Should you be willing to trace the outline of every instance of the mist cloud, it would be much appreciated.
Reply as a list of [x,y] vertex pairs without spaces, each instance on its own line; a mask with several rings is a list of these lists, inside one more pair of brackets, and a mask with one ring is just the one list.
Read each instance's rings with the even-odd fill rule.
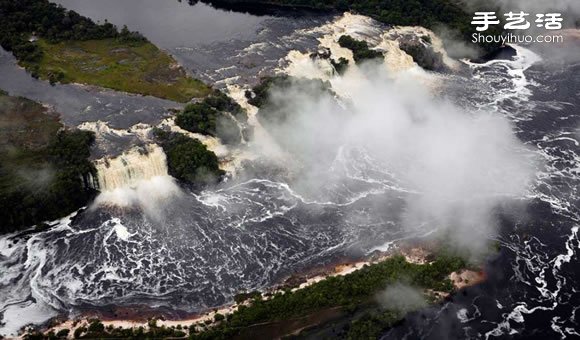
[[[486,237],[495,232],[496,222],[493,212],[494,208],[510,199],[520,197],[524,194],[535,172],[533,153],[515,137],[512,126],[507,119],[492,112],[469,112],[446,101],[433,98],[426,88],[418,83],[416,79],[403,76],[394,80],[390,79],[381,66],[368,65],[361,70],[352,67],[342,78],[330,80],[351,96],[339,106],[332,99],[332,94],[316,95],[297,87],[272,92],[273,101],[286,119],[266,126],[272,137],[288,153],[286,166],[296,173],[295,187],[309,193],[320,191],[349,179],[349,174],[338,175],[330,172],[339,157],[345,157],[345,149],[350,150],[351,155],[370,162],[392,176],[405,191],[406,209],[402,223],[409,229],[426,222],[437,228],[450,231],[451,238],[460,245],[476,251],[484,246]],[[362,167],[360,160],[352,160],[357,167]],[[372,171],[363,169],[361,177]],[[265,141],[255,140],[258,145]]]
[[91,206],[91,210],[104,206],[112,208],[129,209],[137,209],[143,212],[147,218],[160,223],[167,217],[166,212],[169,207],[176,204],[183,197],[183,193],[173,177],[167,175],[163,176],[156,176],[151,178],[138,181],[134,186],[119,187],[112,190],[104,191],[99,194]]
[[427,303],[421,291],[418,289],[402,283],[398,282],[389,286],[383,291],[377,294],[377,300],[382,307],[387,309],[405,313],[427,306]]
[[46,166],[43,168],[35,169],[24,167],[17,168],[16,172],[18,176],[22,179],[26,189],[32,192],[37,192],[45,189],[51,184],[53,180],[55,175],[55,171],[50,166]]
[[476,58],[481,55],[482,52],[478,46],[472,43],[468,42],[462,38],[459,32],[454,31],[443,25],[439,25],[435,27],[434,26],[433,30],[439,38],[443,41],[445,46],[445,50],[450,58]]

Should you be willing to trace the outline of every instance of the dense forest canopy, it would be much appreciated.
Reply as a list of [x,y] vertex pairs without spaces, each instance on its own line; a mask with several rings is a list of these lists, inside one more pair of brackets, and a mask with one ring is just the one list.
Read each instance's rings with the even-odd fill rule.
[[334,96],[330,83],[317,79],[300,78],[286,75],[276,75],[278,76],[264,77],[261,79],[259,84],[253,87],[251,91],[246,91],[245,95],[248,101],[248,103],[261,109],[267,108],[269,106],[275,105],[272,96],[272,91],[284,92],[291,89],[295,89],[306,94],[313,96],[318,96],[327,95]]
[[355,62],[359,63],[366,60],[370,60],[379,58],[382,59],[384,55],[379,51],[371,50],[368,45],[366,41],[357,40],[348,35],[344,35],[339,38],[338,42],[341,47],[349,49],[353,52],[353,58]]
[[216,109],[206,103],[203,102],[199,103],[187,104],[183,111],[177,114],[175,121],[178,126],[191,132],[215,136],[217,128],[217,121],[219,113]]
[[[458,39],[470,41],[471,35],[474,31],[474,27],[471,23],[473,12],[467,10],[459,0],[201,0],[217,7],[227,8],[232,7],[239,8],[244,5],[272,5],[303,8],[310,8],[320,10],[353,11],[370,17],[388,25],[421,26],[431,29],[445,28]],[[490,44],[482,43],[481,47],[488,51],[497,48],[498,44]],[[491,34],[498,34],[502,32],[501,26],[494,26],[487,32]],[[483,4],[487,10],[491,10],[489,4]]]
[[169,132],[159,129],[154,129],[154,135],[162,147],[167,157],[167,162],[169,174],[180,181],[199,187],[218,182],[225,174],[224,170],[219,169],[219,162],[217,156],[198,140],[190,138],[180,133]]
[[224,144],[237,144],[241,142],[242,134],[246,131],[241,131],[238,122],[244,125],[247,121],[247,114],[243,108],[232,99],[222,92],[218,90],[214,90],[212,94],[206,98],[201,102],[189,104],[181,112],[176,115],[175,121],[178,126],[188,131],[212,136],[220,138]]
[[[248,90],[245,95],[249,103],[259,108],[257,117],[263,127],[270,130],[274,138],[280,137],[274,132],[275,128],[284,124],[294,116],[294,103],[290,102],[288,97],[282,94],[288,91],[295,91],[297,95],[304,96],[304,98],[320,98],[329,99],[334,102],[335,94],[332,90],[329,82],[318,79],[312,79],[295,77],[284,75],[280,75],[272,77],[266,77],[262,78],[260,84],[256,85],[251,91]],[[337,106],[337,113],[342,111]],[[277,141],[283,144],[282,140]]]
[[56,117],[48,114],[43,106],[26,98],[8,96],[6,93],[0,92],[0,207],[0,233],[12,231],[22,227],[27,227],[48,220],[53,220],[71,213],[85,205],[96,193],[91,182],[97,171],[89,160],[90,147],[94,140],[94,134],[86,131],[64,129]]

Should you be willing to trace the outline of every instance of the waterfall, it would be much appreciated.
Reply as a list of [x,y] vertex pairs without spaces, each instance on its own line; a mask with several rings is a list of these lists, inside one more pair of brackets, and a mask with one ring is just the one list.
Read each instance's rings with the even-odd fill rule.
[[164,208],[170,202],[169,198],[176,197],[181,194],[180,188],[172,177],[168,175],[168,170],[166,162],[166,156],[161,147],[155,144],[135,147],[114,158],[106,158],[96,161],[97,179],[101,193],[95,200],[94,206],[137,207],[143,210],[149,218],[161,219]]
[[416,26],[411,27],[407,26],[385,27],[370,17],[349,13],[345,13],[335,20],[324,25],[310,30],[313,35],[318,35],[319,47],[329,51],[332,59],[336,61],[340,58],[344,58],[349,61],[348,75],[347,79],[335,73],[329,58],[312,58],[311,53],[294,50],[290,51],[285,58],[285,65],[277,71],[299,78],[319,79],[331,82],[333,91],[343,98],[349,98],[353,85],[361,81],[366,81],[367,75],[362,72],[355,61],[351,50],[341,47],[337,40],[343,35],[349,35],[356,39],[365,41],[372,48],[382,52],[384,57],[383,63],[392,78],[403,77],[411,75],[431,88],[435,89],[439,81],[436,73],[425,72],[414,60],[412,56],[405,52],[400,46],[400,41],[405,38],[413,37],[418,40],[428,36],[431,43],[421,45],[434,54],[440,54],[442,63],[451,70],[459,70],[459,63],[448,56],[443,46],[442,40],[430,30]]
[[136,147],[114,158],[106,158],[98,160],[94,163],[98,171],[97,179],[100,191],[111,191],[120,188],[134,188],[138,185],[140,181],[149,180],[158,176],[168,176],[168,171],[166,161],[166,157],[161,147],[155,144],[150,144],[143,147]]

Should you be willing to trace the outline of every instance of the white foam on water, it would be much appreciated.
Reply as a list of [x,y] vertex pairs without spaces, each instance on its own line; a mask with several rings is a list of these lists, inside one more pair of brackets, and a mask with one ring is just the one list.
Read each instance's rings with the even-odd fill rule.
[[541,57],[530,50],[517,45],[511,45],[516,50],[517,54],[514,59],[514,61],[507,63],[512,67],[507,73],[512,76],[512,81],[514,85],[514,92],[520,96],[520,99],[528,99],[532,93],[527,87],[529,85],[529,81],[524,73],[528,69],[535,64],[541,61]]
[[9,237],[10,236],[15,234],[7,234],[0,238],[0,256],[5,257],[9,257],[13,254],[16,249],[16,248],[12,246],[12,242]]
[[128,241],[131,236],[131,235],[126,227],[122,224],[120,219],[118,218],[114,218],[110,221],[113,225],[111,230],[107,236],[106,235],[105,240],[114,233],[118,239],[125,241]]
[[395,241],[388,241],[382,245],[372,248],[370,252],[378,251],[381,252],[386,252],[390,250],[396,246]]
[[194,196],[198,201],[207,206],[221,209],[223,212],[227,209],[225,204],[222,203],[227,202],[227,196],[223,195],[218,192],[210,191],[205,191],[198,195],[194,194]]
[[[23,327],[32,324],[41,324],[58,315],[58,309],[60,302],[53,296],[47,294],[41,282],[43,278],[43,269],[48,259],[53,256],[53,249],[45,248],[43,241],[42,233],[60,232],[68,229],[72,218],[78,213],[76,212],[52,223],[53,227],[47,231],[32,235],[28,238],[20,238],[13,241],[7,241],[16,235],[14,234],[3,235],[0,239],[0,247],[3,256],[9,255],[0,259],[0,308],[2,318],[0,324],[0,335],[15,337]],[[14,258],[26,258],[26,262],[12,263]],[[8,251],[5,250],[9,243],[11,245]]]
[[466,308],[462,308],[458,310],[456,314],[457,318],[459,319],[461,323],[465,323],[469,321],[468,314],[468,312]]
[[2,321],[5,325],[0,326],[0,334],[11,337],[18,335],[20,330],[24,327],[33,324],[40,324],[45,322],[58,315],[58,312],[44,304],[38,303],[34,303],[31,301],[26,301],[25,303],[9,306],[2,311],[4,315]]
[[[578,231],[580,227],[574,226],[565,242],[566,252],[549,259],[542,249],[548,246],[535,238],[524,242],[525,248],[518,248],[514,245],[508,243],[504,245],[512,250],[516,254],[516,260],[513,268],[516,274],[518,281],[522,282],[536,289],[541,294],[542,299],[536,301],[536,305],[532,307],[526,302],[517,302],[510,312],[503,314],[503,321],[497,323],[495,328],[489,331],[485,334],[485,338],[496,337],[514,334],[518,332],[510,327],[510,322],[520,323],[524,323],[526,315],[532,314],[538,311],[549,311],[554,310],[561,302],[561,289],[567,282],[565,273],[563,272],[562,265],[570,262],[572,258],[580,248],[580,241],[578,238]],[[566,329],[562,329],[557,323],[561,321],[558,317],[552,318],[551,329],[563,336],[575,334]],[[556,289],[550,290],[546,277],[546,272],[550,270],[556,282]],[[523,269],[518,268],[518,263],[526,263]],[[522,274],[522,270],[529,271],[527,275]],[[505,307],[498,303],[498,309]]]
[[[518,45],[508,45],[516,50],[516,56],[511,60],[491,60],[480,64],[471,62],[467,60],[461,60],[475,71],[483,70],[490,67],[504,67],[508,70],[501,72],[501,80],[507,79],[511,84],[509,88],[493,89],[493,97],[487,102],[479,104],[483,107],[492,107],[501,111],[500,103],[506,100],[512,100],[522,104],[527,103],[532,94],[530,87],[532,85],[525,73],[533,65],[542,61],[541,57],[529,49]],[[504,112],[515,121],[531,118],[527,117],[518,116],[519,112],[511,112]],[[487,75],[484,70],[482,74],[476,74],[475,78],[486,78]],[[492,73],[490,77],[498,77]]]

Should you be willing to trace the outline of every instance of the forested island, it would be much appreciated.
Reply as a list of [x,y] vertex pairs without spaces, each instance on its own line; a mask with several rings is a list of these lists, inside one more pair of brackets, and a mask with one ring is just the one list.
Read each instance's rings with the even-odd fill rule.
[[367,60],[380,59],[382,60],[384,58],[382,53],[379,51],[369,49],[368,42],[364,41],[357,40],[348,35],[344,35],[339,38],[338,42],[341,47],[349,49],[353,52],[353,58],[357,64]]
[[21,66],[25,67],[34,77],[45,79],[53,83],[80,83],[99,86],[127,92],[149,95],[181,102],[186,102],[193,98],[204,97],[210,92],[210,88],[198,80],[189,77],[174,59],[159,49],[138,32],[133,32],[124,27],[120,30],[108,22],[97,24],[90,19],[45,0],[26,0],[20,1],[0,0],[0,45],[5,49],[12,52]]
[[250,104],[264,110],[271,109],[281,109],[278,107],[272,107],[278,105],[272,97],[273,92],[282,93],[292,88],[306,95],[315,96],[320,96],[327,95],[332,97],[336,95],[332,91],[330,83],[317,79],[300,78],[286,75],[278,75],[276,76],[269,76],[261,78],[259,84],[255,86],[250,90],[246,91],[245,96]]
[[178,126],[190,132],[218,137],[224,144],[239,144],[243,138],[246,129],[241,129],[238,123],[246,125],[248,117],[244,109],[237,103],[221,91],[215,90],[202,101],[186,105],[184,109],[176,115],[175,122]]
[[217,156],[198,140],[190,138],[182,134],[172,132],[168,132],[158,128],[153,131],[156,139],[162,147],[167,157],[167,165],[169,170],[169,174],[180,181],[199,187],[210,184],[216,184],[226,173],[219,168],[219,164]]
[[273,138],[278,140],[283,147],[284,141],[275,134],[275,129],[292,118],[292,103],[289,103],[287,97],[283,95],[285,91],[296,91],[306,98],[326,98],[332,103],[336,105],[337,112],[342,112],[335,99],[336,95],[332,89],[329,82],[318,79],[312,79],[282,75],[267,77],[262,78],[259,84],[246,91],[245,95],[249,103],[259,108],[257,116],[262,126],[271,131],[274,131]]
[[50,112],[40,104],[25,98],[11,96],[0,90],[0,206],[0,234],[65,216],[84,206],[96,193],[94,181],[96,170],[89,158],[91,145],[95,140],[92,132],[64,128],[60,122],[57,114]]

